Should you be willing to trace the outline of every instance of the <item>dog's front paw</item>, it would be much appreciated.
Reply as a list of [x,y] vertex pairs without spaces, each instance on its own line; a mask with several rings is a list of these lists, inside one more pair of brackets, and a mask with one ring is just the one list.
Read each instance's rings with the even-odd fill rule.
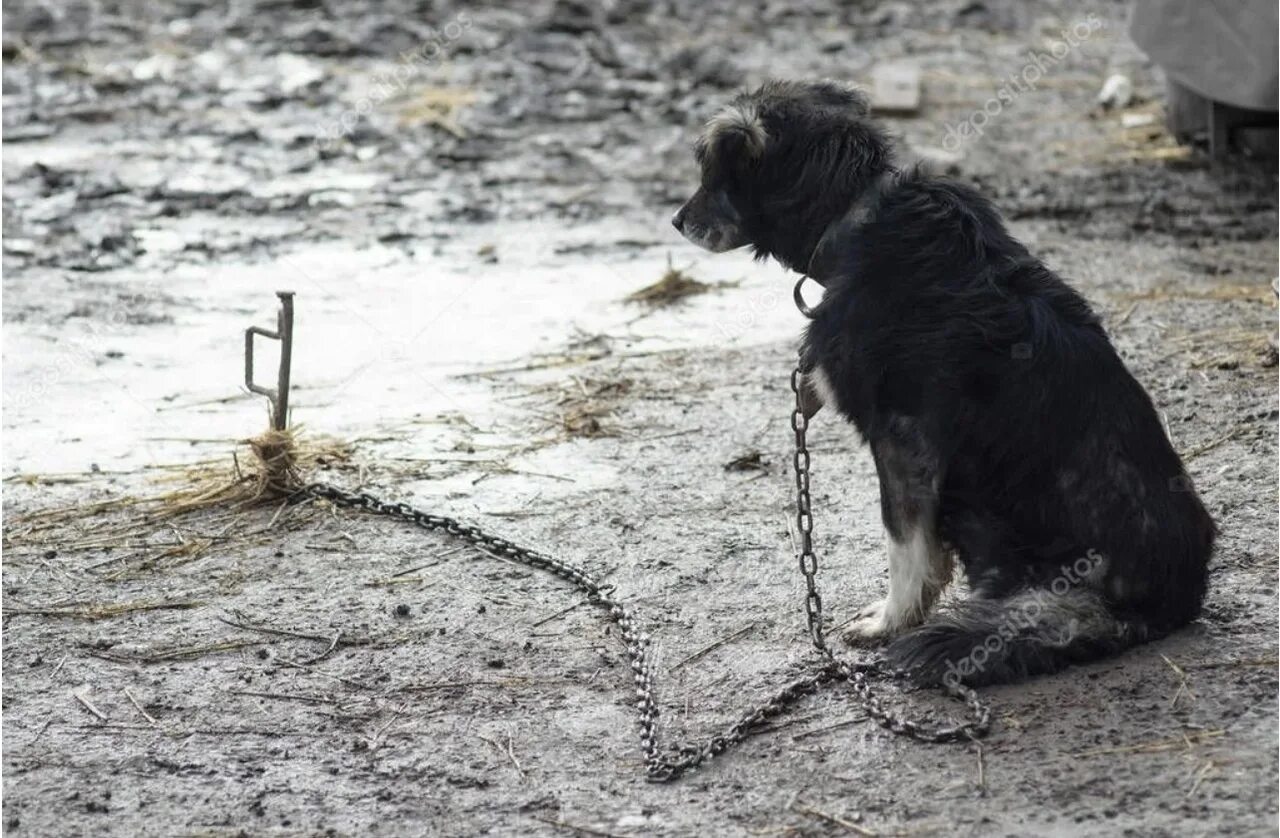
[[894,632],[894,626],[887,614],[887,600],[881,600],[861,610],[843,635],[844,641],[851,645],[864,645],[871,642],[887,639]]

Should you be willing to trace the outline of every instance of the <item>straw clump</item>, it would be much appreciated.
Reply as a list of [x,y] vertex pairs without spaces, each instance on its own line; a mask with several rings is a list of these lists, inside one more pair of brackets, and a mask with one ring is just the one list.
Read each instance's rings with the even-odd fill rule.
[[[299,427],[281,431],[272,429],[240,442],[231,457],[166,468],[153,480],[160,485],[179,484],[177,488],[141,495],[125,494],[95,503],[74,503],[15,516],[5,523],[5,547],[16,548],[57,544],[80,547],[141,546],[148,534],[157,530],[156,525],[201,512],[210,513],[201,519],[206,528],[225,522],[231,536],[242,513],[259,506],[282,503],[304,487],[306,478],[318,469],[348,466],[354,453],[351,444],[331,437],[304,436]],[[201,539],[184,542],[182,553],[203,553]],[[48,478],[18,476],[19,480],[37,484]],[[58,476],[57,482],[66,482],[66,476]]]

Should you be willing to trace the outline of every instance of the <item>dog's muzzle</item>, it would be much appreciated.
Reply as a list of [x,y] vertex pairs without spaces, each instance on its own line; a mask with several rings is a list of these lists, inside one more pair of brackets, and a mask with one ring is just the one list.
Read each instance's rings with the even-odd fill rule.
[[713,253],[722,253],[748,243],[736,223],[736,215],[722,197],[720,202],[727,206],[716,206],[716,201],[709,200],[708,194],[700,191],[671,216],[671,224],[689,241]]
[[687,205],[684,205],[673,215],[671,221],[676,230],[683,234],[684,230],[684,221],[687,214]]

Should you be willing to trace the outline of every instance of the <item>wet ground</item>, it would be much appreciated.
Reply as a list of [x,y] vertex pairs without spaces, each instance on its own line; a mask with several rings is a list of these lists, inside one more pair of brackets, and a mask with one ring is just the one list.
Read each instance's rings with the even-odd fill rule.
[[[698,834],[1274,834],[1277,826],[1275,164],[1211,167],[1174,146],[1159,127],[1159,78],[1123,35],[1123,6],[1033,2],[458,4],[264,2],[220,4],[9,4],[4,17],[4,833],[13,835]],[[923,71],[920,112],[886,119],[904,152],[981,186],[1028,244],[1103,310],[1120,352],[1149,390],[1222,532],[1203,620],[1174,638],[1047,679],[983,691],[997,717],[983,745],[917,745],[866,723],[847,691],[827,690],[697,775],[665,788],[644,783],[625,653],[609,624],[556,581],[387,522],[312,506],[146,522],[138,509],[104,512],[93,504],[175,489],[198,461],[229,464],[235,441],[263,429],[265,406],[240,388],[242,328],[272,323],[275,289],[299,294],[293,421],[355,445],[320,475],[477,522],[604,574],[655,637],[666,736],[702,739],[809,666],[788,528],[788,373],[800,320],[778,266],[694,251],[666,222],[696,178],[688,146],[701,121],[738,87],[772,76],[834,76],[867,82],[877,66],[908,61]],[[884,588],[874,469],[849,428],[821,415],[813,433],[818,542],[829,611],[840,623]],[[626,300],[671,266],[708,286],[702,293],[659,307]],[[1137,98],[1119,112],[1094,105],[1104,79],[1117,71],[1131,77]],[[936,697],[884,688],[886,701],[910,714],[954,712]],[[987,100],[1034,64],[1040,78],[992,111]],[[80,511],[47,530],[31,515],[70,504]],[[982,135],[956,140],[949,127],[981,124]]]

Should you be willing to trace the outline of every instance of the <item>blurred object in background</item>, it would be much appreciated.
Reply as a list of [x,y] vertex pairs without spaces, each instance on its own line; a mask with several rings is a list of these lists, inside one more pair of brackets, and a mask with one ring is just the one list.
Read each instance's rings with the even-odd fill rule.
[[1231,147],[1256,156],[1277,154],[1277,0],[1242,0],[1215,4],[1201,0],[1136,0],[1129,32],[1134,42],[1164,70],[1168,89],[1166,107],[1168,127],[1181,143],[1207,143],[1212,157],[1221,158]]

